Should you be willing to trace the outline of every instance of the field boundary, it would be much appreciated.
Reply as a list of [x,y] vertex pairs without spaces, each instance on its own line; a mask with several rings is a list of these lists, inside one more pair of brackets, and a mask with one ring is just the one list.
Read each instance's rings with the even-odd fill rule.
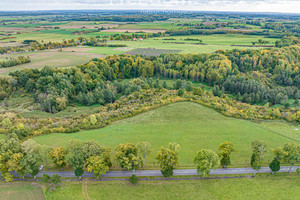
[[300,142],[300,140],[299,140],[295,138],[293,138],[289,136],[284,135],[275,131],[265,127],[260,126],[259,124],[254,122],[254,123],[256,126],[268,131],[272,132],[273,133],[281,136],[295,141],[298,142]]

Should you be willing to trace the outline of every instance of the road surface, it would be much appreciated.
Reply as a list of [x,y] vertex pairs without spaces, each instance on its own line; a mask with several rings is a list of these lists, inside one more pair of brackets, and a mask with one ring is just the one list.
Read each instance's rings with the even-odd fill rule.
[[[211,170],[211,175],[224,175],[245,174],[250,174],[255,172],[256,171],[251,168],[219,168],[215,170]],[[71,178],[76,177],[73,171],[42,171],[36,176],[38,177],[42,177],[44,173],[45,174],[52,176],[53,174],[57,174],[62,177],[67,178]],[[129,177],[132,175],[132,171],[109,171],[105,174],[100,177]],[[160,170],[139,170],[135,171],[135,175],[142,177],[149,176],[162,176]],[[197,175],[197,170],[195,169],[177,169],[179,170],[174,170],[174,176],[184,176]],[[269,167],[263,167],[256,173],[270,173],[272,172]],[[93,173],[91,172],[83,172],[85,173],[81,176],[84,177],[94,177]],[[288,171],[290,167],[286,166],[282,166],[279,172],[288,172]],[[300,168],[300,167],[294,166],[291,171],[291,172],[295,172],[297,168]],[[13,173],[15,177],[18,177],[18,174],[14,173]],[[30,175],[26,175],[25,177],[31,177]]]

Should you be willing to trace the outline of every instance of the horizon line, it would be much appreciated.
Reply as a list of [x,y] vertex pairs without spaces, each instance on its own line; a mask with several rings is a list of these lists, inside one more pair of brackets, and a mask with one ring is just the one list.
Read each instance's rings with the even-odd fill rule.
[[85,8],[87,9],[59,9],[55,10],[51,9],[47,10],[49,9],[22,10],[0,10],[0,12],[38,12],[43,11],[41,12],[52,11],[159,11],[164,12],[162,11],[189,12],[200,12],[223,13],[241,13],[258,14],[256,13],[263,14],[277,14],[300,15],[300,11],[299,13],[279,12],[273,12],[253,11],[221,11],[215,10],[211,11],[207,10],[191,10],[181,9],[183,10],[177,9],[110,9],[91,9]]

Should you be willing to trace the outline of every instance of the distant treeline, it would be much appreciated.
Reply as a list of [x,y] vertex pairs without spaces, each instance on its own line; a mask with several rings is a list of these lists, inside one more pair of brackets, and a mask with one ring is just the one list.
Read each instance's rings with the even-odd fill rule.
[[169,17],[165,15],[146,15],[148,14],[143,15],[139,14],[140,15],[116,15],[102,16],[98,16],[80,17],[76,18],[76,21],[107,21],[126,22],[147,22],[160,21],[164,21],[168,19],[169,19]]
[[[189,28],[185,29],[180,29],[174,30],[176,29],[168,30],[164,33],[170,35],[168,36],[188,35],[203,35],[222,34],[236,34],[253,35],[257,35],[264,36],[268,38],[282,38],[282,37],[291,35],[292,34],[287,34],[287,32],[275,31],[264,30],[260,31],[245,30],[231,29],[233,30],[227,29],[202,29]],[[296,33],[294,35],[298,37],[300,36],[300,34]]]

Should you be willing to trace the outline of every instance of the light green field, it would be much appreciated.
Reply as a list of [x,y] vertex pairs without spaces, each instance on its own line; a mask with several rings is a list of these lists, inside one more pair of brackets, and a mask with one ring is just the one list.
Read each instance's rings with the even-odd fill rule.
[[258,125],[266,129],[277,133],[283,135],[296,141],[300,142],[300,124],[294,124],[282,122],[276,121],[262,121],[258,123]]
[[173,23],[163,22],[152,22],[154,23],[148,22],[140,22],[142,23],[128,24],[122,25],[117,28],[124,29],[179,29],[180,27]]
[[[251,41],[256,41],[263,38],[259,36],[253,36],[233,34],[221,34],[217,35],[206,35],[180,36],[176,36],[153,38],[149,38],[145,40],[141,41],[113,41],[109,43],[116,44],[124,44],[133,49],[138,48],[147,48],[166,49],[170,49],[181,50],[180,54],[181,53],[208,53],[213,52],[218,50],[245,49],[260,49],[260,47],[247,47],[231,46],[232,44],[239,45],[251,45]],[[197,45],[191,43],[199,43],[196,41],[185,41],[186,38],[201,39],[206,45]],[[270,41],[270,45],[274,45],[276,39],[268,38],[267,41]],[[94,47],[96,48],[88,52],[97,53],[97,49],[102,47]],[[166,43],[168,42],[185,42],[185,44]],[[162,40],[165,38],[173,38],[177,40]]]
[[128,199],[137,200],[141,199],[145,200],[149,199],[162,200],[190,200],[194,199],[201,200],[220,200],[224,199],[245,200],[259,199],[264,200],[276,199],[295,200],[299,199],[300,193],[300,185],[299,176],[276,176],[278,177],[262,175],[255,178],[234,179],[220,180],[201,180],[179,181],[141,181],[136,185],[132,185],[128,182],[120,182],[116,181],[112,182],[89,182],[88,184],[80,182],[73,182],[65,183],[59,188],[53,191],[47,191],[45,194],[48,200],[54,200],[61,199],[68,200],[75,199],[79,200],[84,199]]
[[19,183],[21,182],[8,183],[0,182],[0,199],[3,200],[44,200],[46,199],[43,191],[39,183]]
[[109,53],[110,49],[105,49],[108,47],[103,47],[102,51],[97,54],[93,53],[86,52],[93,49],[92,48],[86,47],[74,47],[70,48],[64,48],[62,52],[59,52],[58,49],[47,50],[32,52],[9,54],[0,55],[0,59],[2,58],[11,57],[26,56],[30,56],[32,62],[7,68],[0,68],[0,76],[7,76],[10,72],[21,69],[26,68],[43,68],[44,66],[59,67],[68,67],[86,63],[93,58],[98,57],[104,57],[102,53]]
[[288,142],[298,142],[262,128],[255,123],[247,121],[223,116],[212,109],[194,103],[186,102],[181,102],[162,107],[124,120],[118,121],[107,127],[100,129],[68,134],[54,134],[39,136],[32,139],[41,144],[46,144],[54,147],[65,146],[67,142],[72,139],[78,139],[83,141],[94,140],[100,144],[115,149],[119,144],[128,142],[135,143],[143,141],[151,142],[153,150],[146,159],[149,168],[157,168],[157,164],[154,160],[155,155],[161,146],[165,146],[170,142],[176,142],[180,144],[182,148],[180,154],[179,167],[184,168],[194,167],[192,163],[194,157],[198,150],[203,149],[210,149],[216,151],[221,143],[225,141],[229,141],[233,143],[237,151],[232,157],[232,163],[234,167],[249,166],[251,154],[251,142],[257,140],[262,140],[266,142],[269,150],[266,156],[265,163],[269,163],[272,158],[272,154],[271,149],[282,145]]

